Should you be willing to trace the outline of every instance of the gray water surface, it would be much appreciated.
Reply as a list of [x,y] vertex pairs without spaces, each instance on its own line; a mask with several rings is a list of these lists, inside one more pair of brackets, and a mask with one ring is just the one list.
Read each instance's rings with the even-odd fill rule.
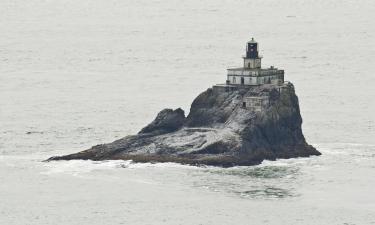
[[[0,225],[81,224],[205,224],[325,224],[375,224],[375,90],[374,64],[375,48],[374,1],[328,0],[244,1],[176,1],[62,0],[1,0],[0,7]],[[181,107],[188,113],[191,102],[200,93],[216,83],[221,83],[226,79],[226,67],[240,66],[246,42],[253,36],[259,41],[264,66],[275,66],[286,71],[286,79],[294,83],[299,97],[305,138],[324,155],[317,157],[267,161],[258,166],[226,168],[186,166],[172,163],[150,164],[135,164],[129,161],[67,161],[44,163],[43,160],[51,156],[72,153],[135,133],[152,120],[161,109]]]

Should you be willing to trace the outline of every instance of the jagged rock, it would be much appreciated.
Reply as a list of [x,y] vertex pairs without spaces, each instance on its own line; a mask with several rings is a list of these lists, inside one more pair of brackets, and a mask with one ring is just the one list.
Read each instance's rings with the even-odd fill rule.
[[151,133],[156,134],[160,134],[172,132],[177,130],[183,126],[185,120],[185,116],[184,111],[180,108],[179,108],[175,110],[169,109],[165,109],[158,113],[157,118],[156,116],[155,120],[145,127],[138,133],[140,134]]
[[[136,162],[174,162],[190,164],[200,164],[221,166],[250,165],[260,164],[265,159],[273,160],[279,158],[303,157],[321,154],[315,148],[307,144],[301,130],[302,119],[300,113],[298,99],[291,83],[286,83],[282,85],[272,85],[250,86],[229,91],[216,91],[212,88],[202,93],[193,101],[189,115],[185,118],[183,109],[164,109],[157,115],[156,119],[144,128],[136,135],[128,136],[108,144],[98,145],[81,152],[64,156],[53,157],[48,160],[60,160],[83,159],[100,160],[117,159],[132,160]],[[251,96],[266,96],[267,101],[261,106],[257,105],[253,108],[245,106],[243,102],[245,98]]]

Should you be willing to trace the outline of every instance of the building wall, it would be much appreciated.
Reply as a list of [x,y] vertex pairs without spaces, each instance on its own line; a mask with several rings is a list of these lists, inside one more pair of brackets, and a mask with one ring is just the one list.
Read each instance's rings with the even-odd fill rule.
[[240,85],[241,83],[241,77],[243,77],[244,81],[244,85],[252,85],[271,84],[279,84],[284,82],[283,75],[281,74],[276,74],[278,75],[264,76],[250,76],[232,75],[228,75],[227,78],[229,80],[229,84],[235,84]]
[[237,75],[254,76],[260,76],[277,75],[282,75],[284,74],[284,70],[270,69],[264,70],[260,70],[254,69],[256,70],[249,70],[245,68],[246,69],[241,69],[231,70],[229,69],[227,74],[230,75]]
[[237,84],[237,85],[241,84],[241,78],[243,77],[244,81],[244,85],[258,85],[258,77],[243,76],[228,76],[229,84]]
[[228,75],[238,75],[251,76],[255,76],[259,75],[258,71],[242,70],[229,70],[228,73]]
[[243,100],[244,103],[246,103],[246,109],[248,109],[256,112],[260,112],[266,108],[268,107],[269,103],[269,97],[267,96],[258,96],[254,97],[245,97]]
[[244,68],[261,68],[261,58],[252,59],[244,58]]
[[282,76],[278,75],[273,75],[271,76],[265,76],[257,77],[258,79],[258,84],[278,84],[283,82]]

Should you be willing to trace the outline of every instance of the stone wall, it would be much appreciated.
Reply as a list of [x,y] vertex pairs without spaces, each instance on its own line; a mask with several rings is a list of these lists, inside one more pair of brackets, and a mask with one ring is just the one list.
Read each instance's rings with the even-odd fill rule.
[[249,97],[244,97],[242,102],[242,106],[245,108],[255,112],[261,112],[266,108],[269,106],[269,97],[267,96],[247,96]]

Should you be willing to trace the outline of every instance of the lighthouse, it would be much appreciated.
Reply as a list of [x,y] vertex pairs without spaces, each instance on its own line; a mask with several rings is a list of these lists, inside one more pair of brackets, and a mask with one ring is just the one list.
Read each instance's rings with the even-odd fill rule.
[[268,68],[262,68],[261,63],[262,58],[259,54],[259,44],[253,38],[246,44],[246,54],[243,58],[244,62],[243,67],[237,68],[233,68],[227,69],[227,85],[234,85],[243,87],[256,85],[273,84],[277,85],[284,83],[284,71],[276,68],[272,66]]
[[244,61],[244,68],[254,69],[259,68],[261,68],[261,57],[259,56],[258,49],[258,43],[256,42],[255,41],[253,37],[247,44],[246,51],[246,55],[247,56],[243,57]]
[[[281,93],[285,86],[284,79],[284,70],[277,69],[273,66],[266,68],[262,68],[261,62],[262,58],[259,54],[259,44],[252,37],[251,40],[246,43],[246,53],[243,57],[243,67],[227,69],[227,79],[225,84],[217,84],[213,86],[213,91],[217,93],[230,93],[234,91],[246,89],[247,90],[252,89],[252,87],[263,86],[264,89],[275,88]],[[239,99],[238,98],[241,108],[256,112],[261,112],[269,106],[270,100],[268,93],[260,95],[248,92]]]

